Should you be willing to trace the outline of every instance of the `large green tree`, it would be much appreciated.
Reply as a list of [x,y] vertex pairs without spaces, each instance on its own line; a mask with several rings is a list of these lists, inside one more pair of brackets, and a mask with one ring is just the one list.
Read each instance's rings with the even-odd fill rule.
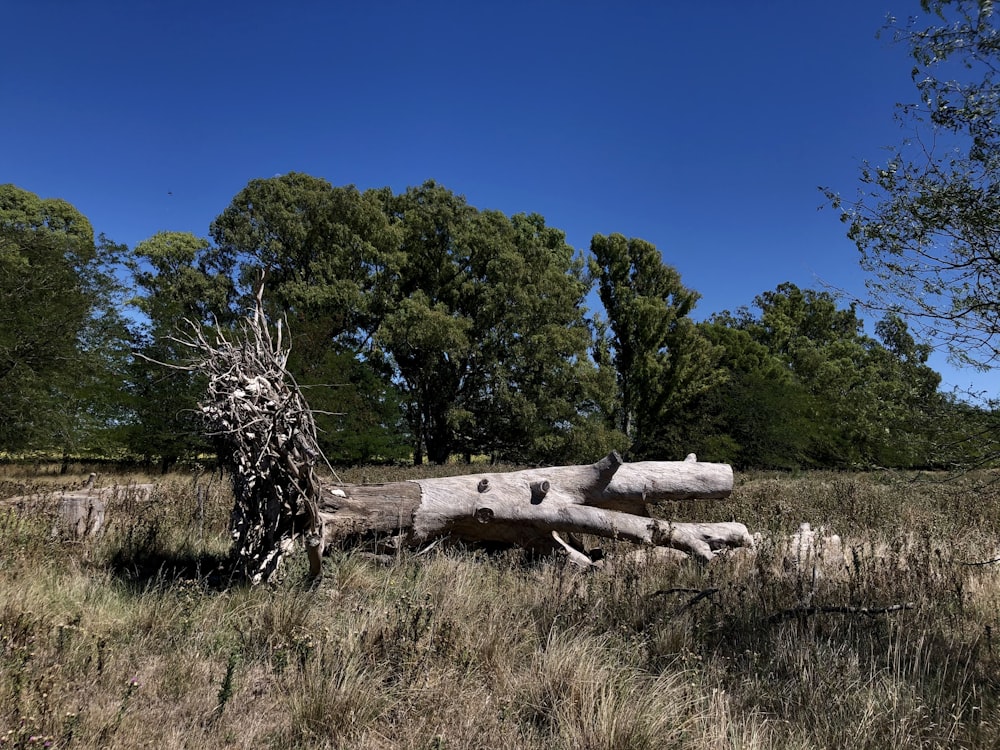
[[593,341],[583,305],[590,286],[582,262],[560,232],[537,215],[509,216],[472,207],[464,198],[431,181],[396,195],[388,188],[361,193],[352,187],[339,188],[309,175],[291,174],[249,183],[211,226],[220,265],[230,264],[245,298],[262,277],[271,314],[289,318],[295,340],[289,367],[308,392],[313,407],[343,415],[328,418],[322,446],[335,458],[361,460],[375,456],[398,457],[403,437],[414,460],[444,462],[454,455],[487,454],[494,458],[554,462],[593,455],[620,444],[620,437],[604,423],[603,412],[612,390],[607,371],[597,367],[589,350]]
[[592,342],[583,302],[590,288],[583,261],[566,242],[563,231],[547,226],[540,214],[506,216],[498,211],[482,211],[477,218],[478,229],[470,240],[470,272],[473,307],[469,310],[476,353],[472,366],[472,390],[468,406],[474,417],[475,432],[469,448],[513,461],[560,462],[590,460],[623,442],[604,426],[602,406],[615,392],[609,370],[600,370],[588,353]]
[[806,466],[924,466],[934,461],[929,434],[931,415],[936,414],[943,401],[937,393],[940,377],[926,364],[929,348],[916,343],[902,318],[890,314],[875,326],[879,340],[866,335],[854,304],[841,308],[827,291],[803,290],[788,282],[755,298],[756,313],[746,309],[714,316],[704,327],[707,336],[726,349],[723,364],[730,375],[727,384],[717,391],[714,406],[721,432],[732,439],[733,461],[739,465],[787,468]]
[[404,392],[416,460],[445,461],[453,454],[485,453],[495,458],[552,462],[592,456],[616,441],[596,416],[609,387],[588,353],[592,341],[582,305],[589,288],[582,264],[559,230],[547,226],[539,214],[507,216],[497,211],[480,211],[444,187],[430,181],[396,196],[386,196],[386,210],[402,233],[401,249],[391,273],[393,309],[382,319],[375,337],[390,355]]
[[598,235],[591,242],[591,273],[598,279],[599,295],[605,309],[612,334],[611,347],[619,388],[618,427],[632,441],[631,454],[640,457],[684,455],[694,429],[694,404],[721,381],[715,365],[719,352],[698,329],[690,317],[699,295],[683,285],[676,269],[666,264],[656,246],[641,239],[626,239],[622,234]]
[[10,184],[0,186],[0,334],[0,447],[9,450],[38,449],[63,451],[66,456],[87,451],[106,452],[114,447],[107,441],[114,427],[123,417],[112,395],[120,388],[124,353],[122,345],[123,322],[117,311],[118,290],[112,270],[120,248],[103,239],[96,241],[89,221],[69,203],[60,199],[45,199]]
[[311,406],[318,411],[321,445],[332,460],[344,462],[399,458],[406,451],[397,390],[389,379],[390,367],[383,352],[373,346],[372,333],[390,306],[385,288],[388,268],[398,250],[399,236],[383,210],[383,195],[379,192],[362,193],[352,186],[335,187],[325,180],[300,173],[291,173],[277,177],[251,180],[210,226],[220,264],[232,266],[246,309],[260,279],[264,279],[264,299],[273,317],[288,319],[294,343],[288,365],[302,387],[306,387]]
[[897,116],[905,135],[881,162],[863,164],[858,197],[847,200],[829,190],[827,195],[839,209],[860,252],[862,265],[870,274],[869,286],[875,305],[904,314],[923,336],[944,342],[956,360],[982,367],[993,367],[1000,356],[1000,94],[1000,26],[994,3],[983,0],[920,0],[925,16],[905,23],[891,22],[888,28],[894,39],[908,47],[913,59],[914,102],[897,105]]

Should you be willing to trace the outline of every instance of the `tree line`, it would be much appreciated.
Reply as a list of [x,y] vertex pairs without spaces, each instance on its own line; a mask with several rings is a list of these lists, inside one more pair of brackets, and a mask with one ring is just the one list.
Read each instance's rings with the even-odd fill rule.
[[694,450],[701,457],[745,467],[927,467],[948,465],[975,457],[975,443],[964,438],[986,429],[991,414],[939,391],[940,376],[927,365],[929,347],[914,340],[902,316],[889,311],[868,335],[854,305],[842,306],[830,293],[785,283],[758,296],[752,308],[721,312],[699,322],[693,316],[698,297],[652,243],[618,234],[593,236],[588,253],[577,252],[541,215],[482,210],[433,180],[396,194],[388,188],[361,191],[301,173],[250,181],[210,225],[208,238],[163,231],[129,249],[95,234],[87,219],[64,200],[44,199],[12,185],[0,186],[0,384],[0,449],[13,456],[34,450],[70,456],[134,457],[166,466],[209,452],[195,409],[202,385],[192,373],[159,365],[182,363],[185,355],[170,336],[188,320],[225,337],[252,305],[259,287],[271,322],[287,324],[293,340],[289,368],[318,416],[323,451],[337,464],[382,461],[444,462],[455,457],[534,464],[589,462],[615,448],[634,459],[674,459]]
[[996,458],[997,412],[940,392],[940,376],[928,366],[929,340],[943,343],[956,360],[988,370],[1000,359],[1000,103],[1000,31],[993,3],[976,0],[919,0],[925,18],[889,19],[883,31],[912,55],[916,100],[896,105],[904,137],[881,164],[863,162],[854,198],[823,189],[859,252],[877,319],[869,335],[856,308],[824,292],[784,283],[759,295],[751,307],[694,319],[697,297],[651,243],[621,234],[595,235],[587,252],[577,252],[539,215],[481,210],[434,181],[396,193],[388,189],[362,191],[301,173],[251,181],[212,222],[207,238],[163,231],[129,249],[95,233],[88,220],[64,199],[44,199],[12,185],[0,185],[0,446],[6,456],[35,451],[73,455],[137,456],[166,465],[207,451],[194,408],[202,385],[188,372],[154,365],[183,360],[170,334],[185,320],[229,336],[261,285],[271,321],[287,321],[295,337],[289,367],[320,416],[324,452],[336,462],[449,460],[453,456],[535,463],[589,461],[613,448],[633,458],[676,458],[689,452],[742,467],[936,467],[987,462]]

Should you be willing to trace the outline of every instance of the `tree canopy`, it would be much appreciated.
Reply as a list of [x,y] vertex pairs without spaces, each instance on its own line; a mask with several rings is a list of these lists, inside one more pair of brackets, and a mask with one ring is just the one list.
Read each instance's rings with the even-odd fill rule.
[[690,317],[699,295],[683,286],[677,270],[664,263],[661,254],[654,245],[640,239],[627,239],[621,234],[598,235],[591,240],[591,273],[597,278],[600,297],[606,311],[612,335],[610,346],[618,383],[619,400],[616,421],[618,427],[632,442],[631,452],[638,457],[684,452],[696,399],[717,385],[720,379],[714,363],[720,354],[697,328]]
[[712,437],[707,447],[727,453],[727,459],[742,466],[793,468],[803,466],[930,466],[940,459],[931,447],[932,417],[940,419],[948,403],[938,392],[940,377],[925,363],[930,349],[915,342],[902,318],[890,314],[875,326],[879,340],[866,335],[854,305],[841,308],[829,292],[801,289],[787,282],[755,298],[756,313],[748,309],[714,315],[702,328],[706,336],[724,351],[721,364],[728,378],[707,400]]
[[928,20],[891,21],[886,30],[896,42],[906,45],[913,59],[912,77],[916,90],[916,101],[897,104],[896,116],[903,130],[902,140],[880,163],[865,162],[861,170],[859,195],[850,200],[828,190],[861,254],[862,265],[870,274],[869,287],[874,305],[907,317],[922,337],[945,343],[955,361],[984,368],[993,366],[1000,356],[1000,180],[1000,42],[1000,27],[993,3],[976,0],[920,0]]
[[105,447],[102,434],[122,416],[114,395],[124,357],[123,326],[116,304],[116,286],[107,264],[118,248],[102,239],[96,243],[90,222],[70,204],[60,199],[45,199],[12,185],[0,185],[0,308],[3,312],[0,328],[0,387],[5,395],[0,401],[0,446],[9,450],[41,449],[77,452],[88,448],[98,451]]
[[[210,226],[210,239],[181,232],[160,231],[130,249],[94,235],[88,220],[64,201],[42,199],[12,186],[0,186],[0,300],[7,311],[0,326],[0,382],[8,396],[0,404],[0,450],[124,453],[167,467],[211,450],[201,433],[196,406],[204,385],[183,369],[161,367],[184,362],[173,336],[191,320],[226,338],[260,291],[271,323],[290,328],[293,344],[287,365],[317,414],[319,446],[334,463],[485,458],[530,464],[587,463],[615,448],[635,458],[672,459],[696,451],[703,459],[770,468],[949,465],[976,452],[964,436],[987,429],[991,413],[941,395],[939,377],[927,364],[930,347],[918,341],[903,315],[891,310],[867,333],[855,305],[841,306],[831,294],[785,283],[756,297],[753,309],[724,312],[698,323],[692,316],[698,297],[652,243],[620,234],[594,235],[588,252],[578,252],[540,214],[481,209],[433,180],[397,193],[388,188],[360,191],[302,173],[249,181]],[[122,312],[128,286],[131,313]]]

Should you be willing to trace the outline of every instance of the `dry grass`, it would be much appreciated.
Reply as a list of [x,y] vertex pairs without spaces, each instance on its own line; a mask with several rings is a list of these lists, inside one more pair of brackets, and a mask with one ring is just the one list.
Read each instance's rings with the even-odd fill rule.
[[[229,544],[226,529],[231,499],[217,477],[199,497],[190,475],[168,477],[148,502],[121,492],[102,538],[79,543],[52,539],[50,519],[0,509],[0,748],[135,748],[635,748],[996,747],[1000,742],[1000,664],[995,640],[1000,614],[1000,565],[966,565],[1000,556],[1000,488],[970,477],[950,484],[892,475],[745,476],[727,503],[684,503],[658,509],[676,520],[741,520],[764,535],[758,553],[718,560],[709,566],[621,561],[605,571],[583,576],[555,561],[529,562],[516,553],[494,556],[451,549],[377,563],[357,551],[333,552],[317,590],[304,589],[305,560],[292,558],[280,583],[262,588],[219,587],[211,574]],[[846,552],[844,564],[784,570],[781,541],[805,519],[841,534]],[[401,470],[355,469],[343,478],[378,482],[413,476]],[[846,609],[906,603],[910,609],[868,615]],[[8,482],[22,490],[30,476]]]

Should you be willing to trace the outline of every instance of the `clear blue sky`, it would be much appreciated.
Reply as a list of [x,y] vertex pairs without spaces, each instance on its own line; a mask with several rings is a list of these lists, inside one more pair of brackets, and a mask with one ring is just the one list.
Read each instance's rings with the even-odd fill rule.
[[[582,250],[594,233],[618,232],[651,241],[701,296],[697,316],[739,307],[785,280],[816,289],[826,284],[859,295],[864,289],[856,252],[832,210],[821,210],[820,184],[853,195],[862,159],[879,160],[882,147],[901,138],[892,120],[894,102],[913,98],[906,50],[874,37],[889,12],[903,18],[919,12],[918,0],[721,0],[711,3],[665,1],[471,2],[203,1],[6,0],[3,10],[4,41],[0,48],[0,179],[44,196],[66,198],[91,219],[96,230],[130,246],[162,229],[207,235],[209,223],[250,179],[298,171],[363,189],[388,185],[398,192],[432,177],[481,208],[540,213]],[[1000,391],[999,376],[952,370],[938,357],[932,362],[950,384]]]

